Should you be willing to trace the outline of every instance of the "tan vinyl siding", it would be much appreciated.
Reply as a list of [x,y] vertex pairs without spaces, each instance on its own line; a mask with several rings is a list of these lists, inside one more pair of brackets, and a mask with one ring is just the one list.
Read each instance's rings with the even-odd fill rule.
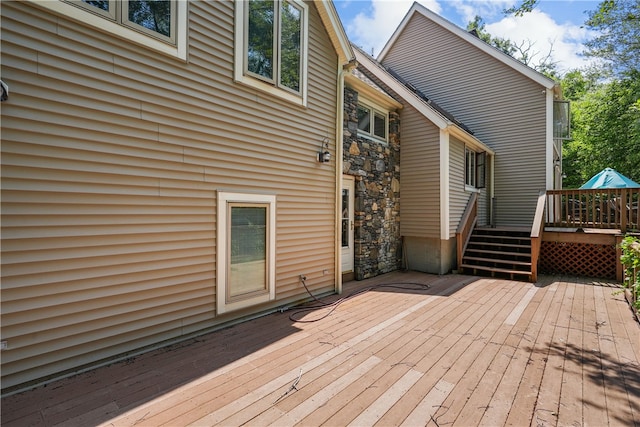
[[532,221],[538,193],[545,188],[546,130],[546,93],[545,88],[417,13],[410,20],[385,58],[384,65],[389,66],[469,127],[480,140],[495,150],[495,194],[497,206],[497,224],[502,225],[527,225]]
[[412,107],[406,106],[400,111],[402,124],[401,137],[401,162],[402,166],[401,181],[401,235],[417,237],[440,237],[440,174],[439,161],[440,139],[439,134],[440,130]]
[[2,79],[10,85],[11,97],[2,106],[2,340],[9,344],[2,354],[2,386],[9,387],[219,324],[235,315],[215,316],[216,245],[216,190],[272,194],[277,195],[276,266],[276,301],[272,306],[307,296],[297,277],[306,273],[311,290],[316,293],[334,290],[335,194],[335,162],[320,164],[314,159],[322,140],[328,136],[333,154],[336,122],[337,56],[314,6],[310,5],[309,68],[309,101],[306,109],[233,82],[233,2],[189,2],[188,62],[167,57],[60,16],[51,15],[29,3],[9,2],[2,4]]
[[451,136],[450,141],[449,171],[450,176],[449,195],[449,237],[454,238],[459,223],[471,194],[465,190],[465,144],[456,138]]

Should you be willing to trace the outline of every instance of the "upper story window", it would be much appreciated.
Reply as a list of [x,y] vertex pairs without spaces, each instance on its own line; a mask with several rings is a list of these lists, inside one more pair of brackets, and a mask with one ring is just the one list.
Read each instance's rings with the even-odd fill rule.
[[470,190],[482,188],[486,187],[486,152],[477,152],[467,147],[465,149],[465,187]]
[[236,3],[236,53],[235,76],[236,80],[302,105],[306,105],[306,72],[308,33],[308,6],[298,0],[250,0]]
[[152,49],[186,60],[187,34],[187,2],[176,0],[57,0],[53,1],[38,1],[37,5],[70,17],[83,23]]
[[161,0],[67,0],[71,3],[82,8],[124,26],[148,35],[152,37],[156,37],[169,43],[175,44],[176,14],[176,1]]
[[382,140],[387,141],[388,133],[388,113],[369,106],[365,104],[358,104],[358,134],[371,137]]
[[571,139],[570,118],[570,101],[554,101],[553,106],[553,135],[554,139],[567,140]]

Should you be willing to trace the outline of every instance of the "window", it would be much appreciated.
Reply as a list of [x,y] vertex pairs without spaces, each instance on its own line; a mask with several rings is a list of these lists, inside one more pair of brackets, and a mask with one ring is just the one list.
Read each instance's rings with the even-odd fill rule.
[[475,188],[476,184],[476,176],[475,172],[476,168],[476,153],[468,148],[465,151],[465,185],[471,187]]
[[235,74],[236,80],[300,104],[306,104],[306,80],[307,6],[298,0],[250,0],[236,3],[236,57]]
[[358,134],[373,137],[387,141],[387,121],[388,114],[377,110],[364,104],[358,104]]
[[565,140],[571,139],[570,118],[570,105],[569,101],[554,101],[553,106],[553,135],[554,139]]
[[186,52],[187,2],[176,0],[59,0],[38,2],[40,6],[70,17],[83,23],[132,41],[139,44],[182,59],[186,59]]
[[465,186],[469,189],[473,189],[484,188],[486,185],[486,152],[478,153],[468,148],[465,148]]
[[74,0],[69,2],[83,8],[91,12],[112,20],[119,24],[171,43],[175,43],[175,33],[176,1],[162,0]]
[[219,192],[218,201],[217,307],[217,312],[222,313],[246,307],[275,299],[275,196]]

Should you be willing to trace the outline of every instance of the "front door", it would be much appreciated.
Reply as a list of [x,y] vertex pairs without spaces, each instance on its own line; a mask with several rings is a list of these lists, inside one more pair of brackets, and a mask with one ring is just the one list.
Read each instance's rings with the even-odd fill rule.
[[352,273],[354,269],[354,199],[355,185],[353,176],[344,175],[342,182],[341,223],[341,264],[342,274],[348,273]]

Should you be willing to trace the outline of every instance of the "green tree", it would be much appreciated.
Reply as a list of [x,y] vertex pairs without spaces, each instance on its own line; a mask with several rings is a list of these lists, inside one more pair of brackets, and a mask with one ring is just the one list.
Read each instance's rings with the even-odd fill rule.
[[615,76],[628,76],[637,72],[640,68],[640,0],[603,0],[596,10],[589,12],[589,19],[584,23],[588,28],[597,32],[597,36],[585,43],[586,48],[585,55],[604,60],[606,65],[611,68]]
[[508,9],[504,10],[504,13],[508,15],[513,14],[516,16],[522,16],[526,13],[530,12],[536,7],[540,0],[522,0],[518,6],[514,6]]
[[606,167],[612,167],[635,181],[640,181],[640,72],[633,73],[627,78],[598,84],[580,71],[572,71],[562,81],[566,97],[572,100],[572,140],[563,145],[563,170],[567,177],[563,184],[567,188],[577,188],[596,173]]

